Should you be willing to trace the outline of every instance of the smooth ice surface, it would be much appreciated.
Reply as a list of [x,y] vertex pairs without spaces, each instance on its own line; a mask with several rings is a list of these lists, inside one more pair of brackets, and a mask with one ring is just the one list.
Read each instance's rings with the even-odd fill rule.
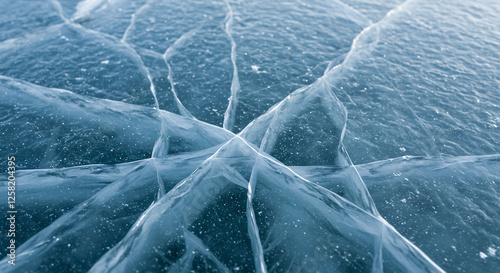
[[[169,1],[154,0],[0,1],[0,165],[7,166],[7,155],[16,156],[17,254],[15,267],[1,260],[0,272],[463,272],[496,272],[500,266],[500,50],[500,5],[498,1],[362,0],[325,1],[203,0]],[[0,173],[0,195],[7,196],[7,174]],[[6,228],[1,228],[0,237],[6,238]]]

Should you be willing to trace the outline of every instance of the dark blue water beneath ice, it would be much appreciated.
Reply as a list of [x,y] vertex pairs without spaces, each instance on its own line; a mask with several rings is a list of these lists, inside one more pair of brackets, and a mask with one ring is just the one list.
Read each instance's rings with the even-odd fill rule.
[[[7,169],[7,156],[16,156],[17,249],[15,266],[7,264],[8,256],[0,264],[1,272],[498,272],[500,263],[500,2],[493,0],[466,1],[390,0],[296,0],[182,0],[53,0],[13,1],[0,0],[0,165]],[[0,190],[7,196],[7,173],[1,172]],[[0,232],[7,247],[7,220]],[[2,246],[0,252],[4,257],[8,250]]]

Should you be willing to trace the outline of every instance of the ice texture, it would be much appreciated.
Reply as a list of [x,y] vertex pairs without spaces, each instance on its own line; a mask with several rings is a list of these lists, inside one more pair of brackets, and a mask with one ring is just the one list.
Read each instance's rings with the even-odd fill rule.
[[[500,81],[500,4],[494,1],[366,0],[321,1],[203,0],[169,1],[152,0],[0,1],[0,125],[1,129],[0,165],[7,166],[7,156],[16,156],[16,228],[16,266],[1,260],[0,272],[445,272],[496,272],[500,266]],[[7,173],[1,172],[0,195],[7,196]],[[0,229],[0,237],[6,238],[6,229]]]

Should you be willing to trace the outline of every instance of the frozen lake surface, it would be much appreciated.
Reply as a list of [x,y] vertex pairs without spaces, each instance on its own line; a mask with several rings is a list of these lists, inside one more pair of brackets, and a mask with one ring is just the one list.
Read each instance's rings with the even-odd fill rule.
[[[493,0],[466,1],[396,0],[295,0],[182,0],[46,0],[14,1],[0,0],[0,167],[7,170],[9,156],[16,157],[16,265],[9,265],[6,247],[1,248],[0,272],[452,272],[499,272],[500,255],[500,2]],[[0,195],[8,196],[7,172],[1,172]],[[5,246],[9,245],[7,219],[0,233]]]

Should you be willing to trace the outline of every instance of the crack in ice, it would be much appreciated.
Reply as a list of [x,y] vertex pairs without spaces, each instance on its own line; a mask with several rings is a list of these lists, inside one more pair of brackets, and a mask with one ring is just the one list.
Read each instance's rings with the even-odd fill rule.
[[230,131],[232,131],[234,125],[236,112],[236,108],[238,103],[238,98],[241,87],[239,81],[237,64],[236,63],[237,54],[236,51],[236,43],[231,33],[234,16],[232,8],[229,2],[229,0],[225,0],[225,3],[228,10],[227,17],[226,15],[225,31],[230,41],[231,45],[231,60],[233,68],[233,76],[231,84],[231,97],[230,95],[228,106],[224,116],[223,127],[224,128]]
[[171,45],[166,49],[162,57],[168,69],[168,78],[175,101],[179,110],[182,115],[187,117],[194,118],[190,112],[186,109],[178,97],[177,93],[175,89],[175,84],[173,78],[173,71],[170,64],[169,59],[175,54],[178,47],[183,45],[185,42],[187,40],[194,36],[199,29],[201,29],[202,25],[189,31],[185,33],[180,37]]
[[[367,33],[372,29],[376,28],[378,32],[378,26],[390,18],[391,18],[394,13],[402,11],[406,5],[415,0],[407,0],[389,11],[383,18],[376,22],[371,24],[365,28],[354,38],[349,51],[343,61],[339,64],[332,68],[333,63],[331,62],[325,71],[323,77],[327,76],[335,71],[342,71],[342,69],[347,63],[358,48],[358,44],[360,39]],[[379,38],[377,34],[377,39],[375,43],[377,43]]]
[[261,273],[267,273],[267,268],[264,257],[264,251],[262,243],[260,238],[259,231],[253,206],[253,199],[257,182],[257,167],[261,158],[257,156],[257,158],[252,169],[248,185],[247,195],[246,212],[248,224],[248,231],[252,246],[254,257],[256,272]]
[[108,0],[83,0],[77,4],[75,13],[72,16],[72,21],[79,21],[88,16],[95,10],[101,7],[110,1]]
[[148,0],[147,2],[138,9],[131,15],[131,19],[130,23],[126,29],[123,35],[121,40],[124,41],[126,41],[132,28],[136,27],[135,26],[136,18],[137,14],[138,14],[143,11],[146,7],[148,7],[151,1],[152,0]]

